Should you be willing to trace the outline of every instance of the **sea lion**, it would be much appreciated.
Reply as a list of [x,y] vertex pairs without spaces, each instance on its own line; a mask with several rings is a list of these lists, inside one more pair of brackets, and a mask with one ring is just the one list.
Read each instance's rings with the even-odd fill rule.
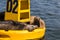
[[37,26],[41,28],[45,27],[45,22],[38,16],[31,16],[30,20],[30,24],[33,25],[39,25]]
[[31,16],[30,23],[31,24],[17,22],[15,21],[0,21],[0,30],[7,30],[5,31],[12,30],[26,30],[31,31],[40,27],[41,28],[45,27],[45,24],[43,20],[41,19],[40,18],[40,17],[35,16]]
[[36,25],[26,25],[26,27],[24,27],[24,30],[33,31],[33,30],[38,28],[38,26]]
[[16,23],[15,23],[11,21],[0,21],[0,30],[4,30],[8,31],[9,30],[22,30],[23,29],[25,25],[24,24]]
[[40,17],[35,16],[31,16],[30,23],[32,25],[38,25],[39,28],[40,26]]

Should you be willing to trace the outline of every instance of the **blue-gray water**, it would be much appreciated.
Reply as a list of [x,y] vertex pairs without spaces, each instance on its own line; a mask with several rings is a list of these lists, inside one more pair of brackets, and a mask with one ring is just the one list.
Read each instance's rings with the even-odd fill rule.
[[[60,40],[60,0],[31,0],[31,15],[34,15],[39,16],[45,21],[46,25],[46,30],[45,39],[43,40]],[[0,12],[3,11],[5,11],[6,0],[0,0]]]

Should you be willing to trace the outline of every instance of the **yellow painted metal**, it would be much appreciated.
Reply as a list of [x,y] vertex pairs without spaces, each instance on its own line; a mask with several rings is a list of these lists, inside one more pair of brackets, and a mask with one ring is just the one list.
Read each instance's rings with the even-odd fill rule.
[[[4,34],[2,35],[8,35],[10,37],[7,38],[3,38],[2,36],[2,40],[4,39],[7,40],[7,39],[10,40],[27,40],[31,39],[34,40],[32,39],[42,38],[44,36],[45,32],[45,27],[43,28],[35,29],[34,31],[30,32],[29,32],[26,30],[10,30],[8,31],[0,30],[0,35]],[[1,36],[0,38],[1,40]]]
[[[29,22],[30,20],[30,0],[7,0],[7,6],[5,14],[5,20],[11,20],[21,22]],[[15,2],[15,3],[14,4],[14,2]],[[17,6],[17,7],[16,8],[16,6]],[[14,10],[14,8],[15,8],[15,9]]]
[[0,38],[0,40],[12,40],[9,38]]

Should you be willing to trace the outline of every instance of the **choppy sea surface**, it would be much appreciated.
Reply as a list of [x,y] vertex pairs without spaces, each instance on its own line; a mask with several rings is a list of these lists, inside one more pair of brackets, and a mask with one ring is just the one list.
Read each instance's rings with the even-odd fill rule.
[[[31,0],[31,15],[39,16],[45,21],[46,25],[46,32],[44,40],[60,40],[60,0]],[[6,7],[6,0],[0,0],[0,12],[5,11]]]

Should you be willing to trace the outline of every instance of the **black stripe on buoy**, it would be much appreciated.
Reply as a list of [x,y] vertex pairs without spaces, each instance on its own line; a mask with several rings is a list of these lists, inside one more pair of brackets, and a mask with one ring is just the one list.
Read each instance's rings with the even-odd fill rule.
[[0,12],[0,21],[4,21],[5,16],[5,12]]

